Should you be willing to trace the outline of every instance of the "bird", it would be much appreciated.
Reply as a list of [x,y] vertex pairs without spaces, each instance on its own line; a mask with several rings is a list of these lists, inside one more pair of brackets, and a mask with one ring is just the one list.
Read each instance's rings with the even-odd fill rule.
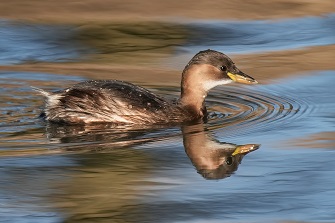
[[54,92],[50,92],[37,88],[34,89],[45,97],[45,107],[42,115],[46,120],[54,123],[75,124],[111,123],[119,125],[147,125],[158,124],[181,123],[205,118],[207,114],[207,110],[205,104],[205,99],[209,91],[213,88],[219,85],[223,85],[235,82],[247,84],[257,84],[258,82],[252,77],[242,72],[228,56],[218,51],[208,49],[197,53],[188,63],[183,70],[181,80],[181,90],[179,99],[175,101],[170,101],[142,87],[127,82],[116,80],[90,80],[78,83],[66,89]]

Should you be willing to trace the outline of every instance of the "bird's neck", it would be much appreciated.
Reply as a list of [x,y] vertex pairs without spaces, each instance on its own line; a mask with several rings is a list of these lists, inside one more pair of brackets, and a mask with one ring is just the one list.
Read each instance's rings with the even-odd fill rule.
[[206,113],[204,102],[207,95],[207,90],[203,87],[204,79],[205,75],[204,74],[207,70],[207,66],[197,65],[199,66],[193,66],[188,68],[184,70],[182,77],[181,86],[181,93],[179,102],[182,108],[186,110],[190,115],[198,117],[203,117]]
[[181,94],[181,96],[179,102],[182,108],[184,109],[193,116],[199,117],[203,117],[206,113],[205,103],[204,102],[205,98],[207,95],[206,93],[200,92],[196,90],[188,89],[184,89]]

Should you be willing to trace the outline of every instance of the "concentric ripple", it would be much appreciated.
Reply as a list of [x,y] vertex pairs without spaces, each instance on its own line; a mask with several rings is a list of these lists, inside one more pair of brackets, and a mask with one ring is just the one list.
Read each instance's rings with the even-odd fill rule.
[[[111,147],[137,145],[154,141],[154,147],[159,141],[163,143],[169,141],[174,137],[181,137],[180,126],[166,126],[153,129],[131,130],[127,129],[99,128],[94,129],[88,128],[71,129],[66,131],[61,128],[51,129],[37,119],[43,99],[32,90],[30,86],[55,89],[61,88],[64,81],[75,83],[84,80],[80,78],[47,74],[11,72],[0,72],[0,81],[2,87],[0,101],[2,108],[0,115],[2,121],[0,125],[0,141],[3,145],[0,149],[4,154],[15,149],[20,154],[26,151],[65,148],[72,151],[77,151],[77,148],[84,148],[86,144],[91,148],[91,144]],[[210,113],[206,129],[217,131],[225,136],[231,135],[235,136],[256,131],[260,132],[283,128],[287,123],[291,123],[298,118],[312,110],[311,104],[294,96],[294,90],[285,88],[281,85],[260,85],[245,88],[241,86],[223,86],[211,91],[206,100],[207,107]],[[149,86],[150,89],[156,89],[155,93],[171,98],[177,97],[179,88],[171,87],[166,88]]]
[[275,128],[285,127],[285,124],[293,121],[312,109],[306,101],[298,100],[293,96],[281,89],[281,92],[277,92],[269,87],[265,86],[241,89],[241,88],[226,86],[225,87],[214,91],[209,95],[206,101],[211,113],[209,123],[209,128],[211,129],[224,128],[224,131],[230,133],[238,131],[239,133],[254,131],[263,131]]

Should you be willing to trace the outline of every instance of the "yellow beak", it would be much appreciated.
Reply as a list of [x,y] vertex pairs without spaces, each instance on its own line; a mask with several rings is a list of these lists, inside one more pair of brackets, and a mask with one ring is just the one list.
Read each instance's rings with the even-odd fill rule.
[[239,83],[248,84],[257,84],[258,82],[253,78],[247,75],[240,71],[240,72],[235,74],[230,72],[227,73],[228,76],[234,81]]
[[260,146],[260,144],[248,144],[244,145],[241,145],[237,146],[237,147],[233,153],[232,156],[244,154],[257,150]]

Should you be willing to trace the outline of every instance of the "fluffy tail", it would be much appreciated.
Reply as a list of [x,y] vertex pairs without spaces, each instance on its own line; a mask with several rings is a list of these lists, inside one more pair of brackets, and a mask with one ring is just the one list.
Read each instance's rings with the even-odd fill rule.
[[48,92],[43,90],[44,89],[36,88],[37,87],[32,87],[32,89],[38,92],[45,97],[46,107],[46,109],[52,107],[56,106],[60,102],[59,99],[61,99],[63,96],[61,94]]
[[47,98],[52,94],[48,92],[43,90],[44,89],[42,89],[35,87],[31,86],[31,88],[35,91],[39,92],[39,93]]

